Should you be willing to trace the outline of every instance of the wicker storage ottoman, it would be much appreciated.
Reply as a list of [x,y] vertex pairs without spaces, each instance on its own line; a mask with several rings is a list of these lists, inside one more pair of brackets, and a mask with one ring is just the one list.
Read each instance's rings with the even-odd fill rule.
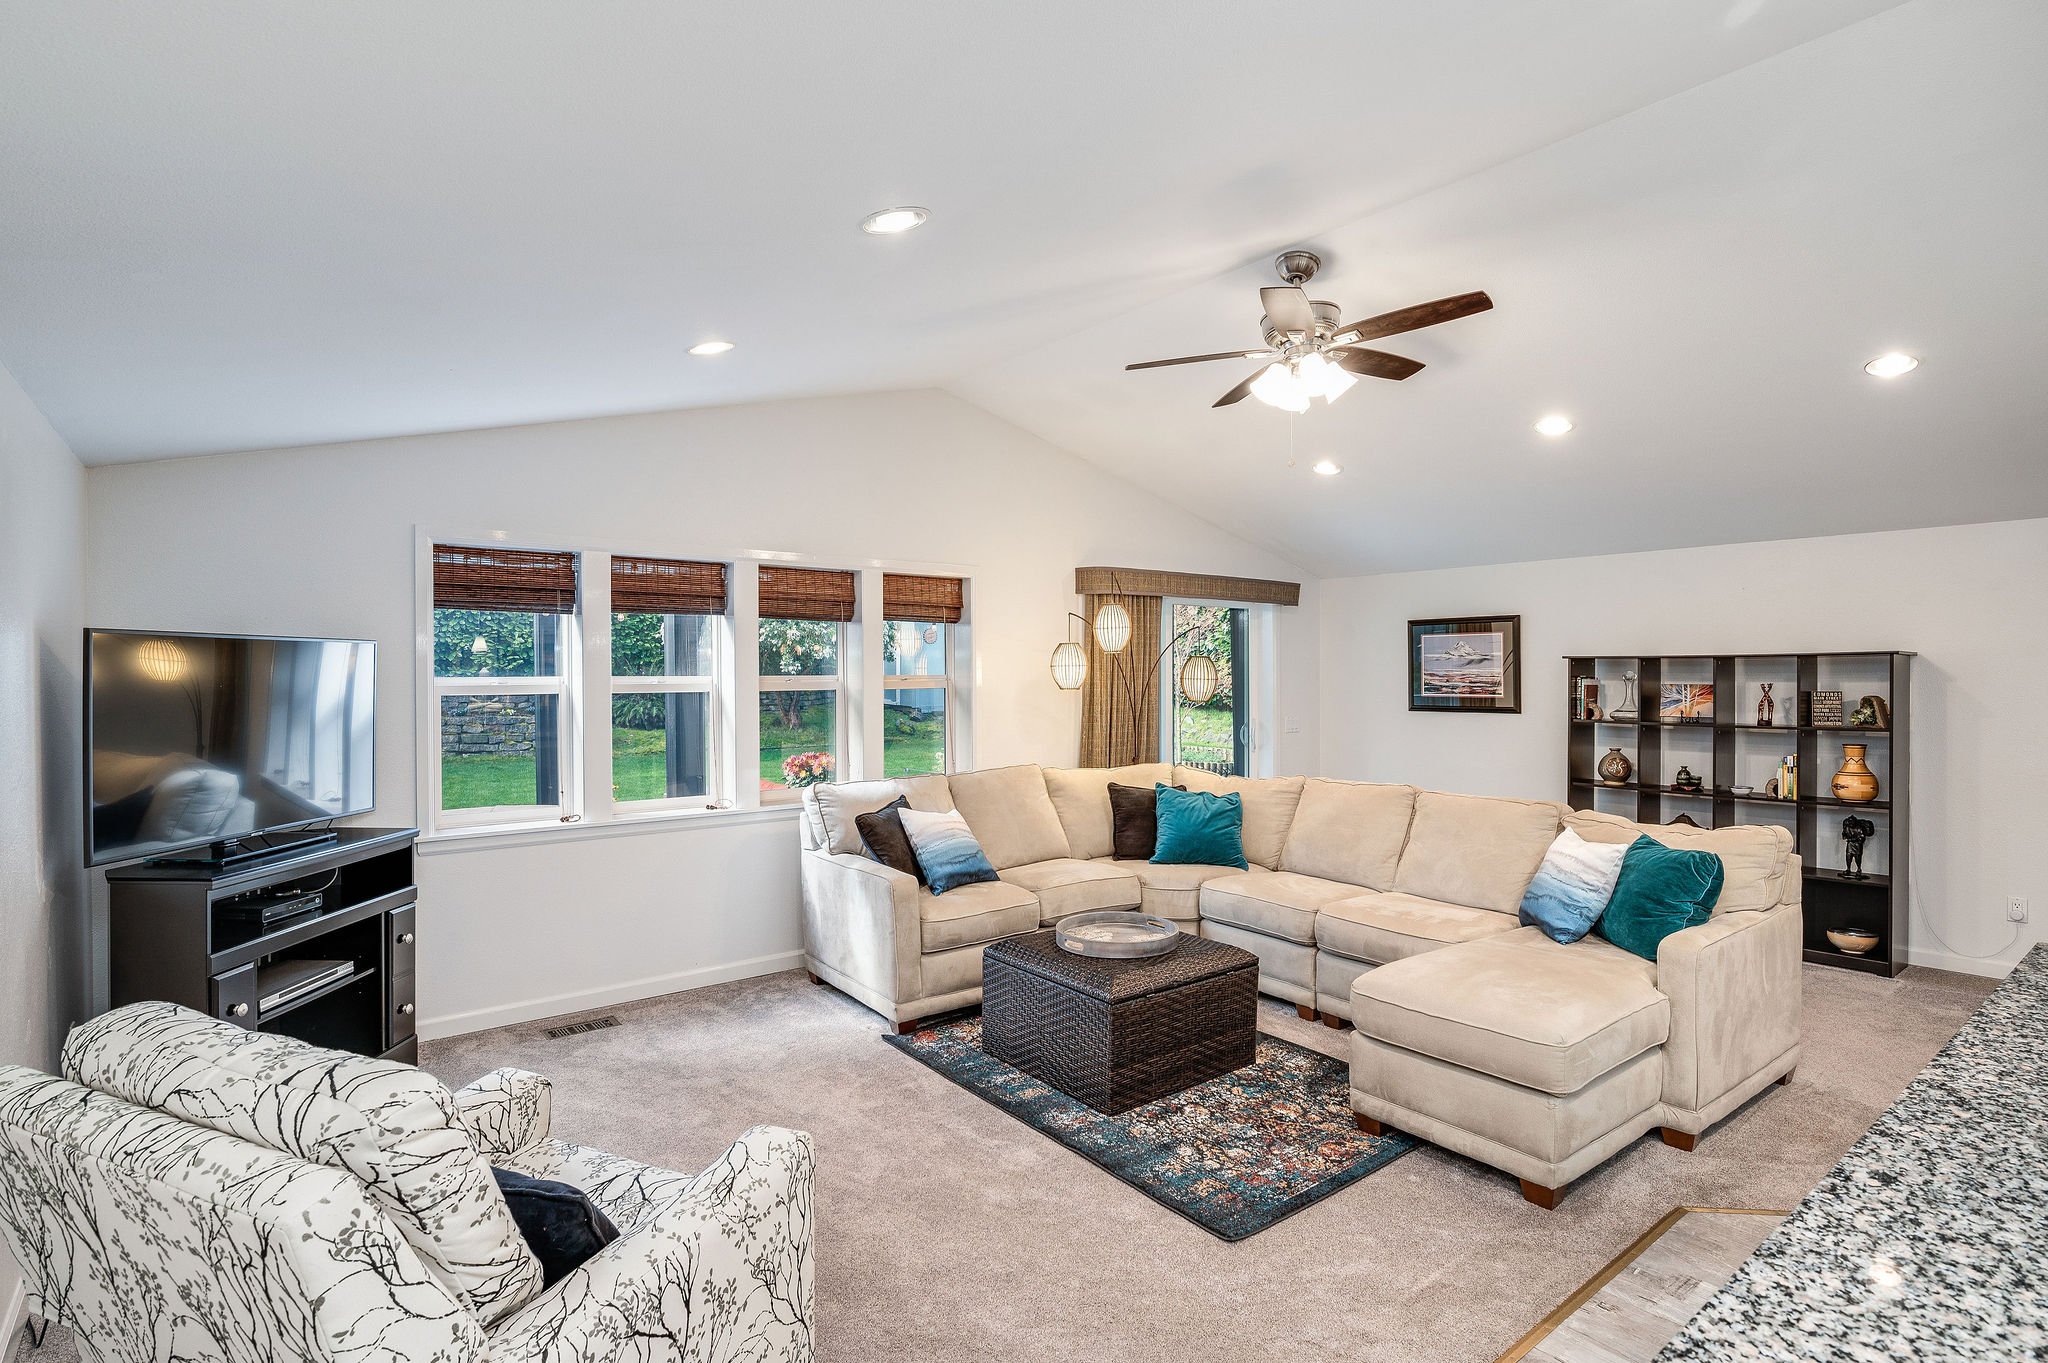
[[1109,959],[1078,956],[1060,950],[1050,929],[999,941],[984,950],[983,1040],[988,1053],[1106,1114],[1115,1114],[1251,1064],[1255,1060],[1258,960],[1252,953],[1220,942],[1183,935],[1173,952],[1149,958]]

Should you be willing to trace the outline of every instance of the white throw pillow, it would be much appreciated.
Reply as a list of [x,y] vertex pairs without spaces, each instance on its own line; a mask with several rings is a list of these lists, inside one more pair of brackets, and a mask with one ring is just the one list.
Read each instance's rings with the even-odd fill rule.
[[932,894],[938,896],[963,885],[1000,879],[967,823],[957,810],[938,815],[905,808],[898,813]]
[[1629,844],[1590,842],[1568,827],[1553,840],[1526,891],[1520,909],[1520,922],[1540,927],[1552,940],[1562,943],[1578,942],[1592,929],[1614,893]]

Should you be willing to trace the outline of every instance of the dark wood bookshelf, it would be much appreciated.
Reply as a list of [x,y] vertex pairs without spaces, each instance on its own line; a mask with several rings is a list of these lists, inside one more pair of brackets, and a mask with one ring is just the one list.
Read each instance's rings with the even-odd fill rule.
[[[1606,810],[1645,824],[1668,824],[1682,813],[1704,828],[1767,821],[1788,828],[1801,861],[1806,961],[1890,976],[1904,970],[1909,926],[1909,740],[1911,651],[1837,652],[1568,657],[1567,706],[1574,705],[1582,678],[1599,681],[1598,704],[1609,711],[1623,700],[1624,672],[1635,671],[1635,719],[1580,718],[1568,709],[1568,801],[1573,808]],[[1864,694],[1883,697],[1890,714],[1883,727],[1802,723],[1802,697],[1822,688],[1844,691],[1844,713],[1852,712]],[[1842,744],[1863,743],[1881,788],[1873,801],[1845,802],[1831,794],[1830,781],[1842,763]],[[1715,704],[1711,720],[1674,722],[1657,717],[1665,683],[1712,683]],[[1843,871],[1840,820],[1854,813],[1868,818],[1878,829],[1865,845],[1865,877],[1851,880]],[[1758,775],[1777,756],[1796,756],[1799,780],[1796,799],[1768,796]],[[1880,944],[1861,957],[1840,951],[1827,940],[1828,930],[1874,930]],[[1597,778],[1599,760],[1619,746],[1633,766],[1629,781],[1615,786]],[[1769,726],[1755,722],[1762,682],[1771,682],[1777,713]],[[1669,783],[1684,765],[1706,785],[1700,792],[1674,790]],[[1735,794],[1736,784],[1754,787],[1748,794]]]

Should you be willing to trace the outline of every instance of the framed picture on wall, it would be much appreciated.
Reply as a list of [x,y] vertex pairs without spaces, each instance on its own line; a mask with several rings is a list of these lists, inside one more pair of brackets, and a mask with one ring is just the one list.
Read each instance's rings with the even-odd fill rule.
[[1413,620],[1408,623],[1409,707],[1410,711],[1478,711],[1521,713],[1520,658],[1520,616]]

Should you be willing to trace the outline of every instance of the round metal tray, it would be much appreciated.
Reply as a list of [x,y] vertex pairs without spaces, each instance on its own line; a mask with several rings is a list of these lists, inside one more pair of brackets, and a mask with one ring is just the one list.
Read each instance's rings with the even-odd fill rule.
[[1177,945],[1180,931],[1172,922],[1156,916],[1132,911],[1098,911],[1073,915],[1057,924],[1056,942],[1061,949],[1073,954],[1106,958],[1136,958],[1167,954]]

